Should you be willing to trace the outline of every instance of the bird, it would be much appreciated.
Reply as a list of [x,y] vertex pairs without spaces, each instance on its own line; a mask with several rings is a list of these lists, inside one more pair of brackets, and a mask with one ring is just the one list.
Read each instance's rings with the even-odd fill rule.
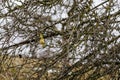
[[39,36],[40,38],[39,43],[41,44],[44,49],[45,45],[45,41],[42,33],[41,32]]

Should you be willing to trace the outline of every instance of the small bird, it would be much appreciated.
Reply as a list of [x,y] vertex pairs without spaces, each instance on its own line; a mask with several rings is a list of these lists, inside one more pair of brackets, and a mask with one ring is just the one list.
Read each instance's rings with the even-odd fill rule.
[[39,44],[40,43],[44,49],[45,45],[45,41],[42,33],[41,32],[39,36],[40,36]]
[[20,57],[18,58],[22,58],[22,55],[21,54],[17,55]]

